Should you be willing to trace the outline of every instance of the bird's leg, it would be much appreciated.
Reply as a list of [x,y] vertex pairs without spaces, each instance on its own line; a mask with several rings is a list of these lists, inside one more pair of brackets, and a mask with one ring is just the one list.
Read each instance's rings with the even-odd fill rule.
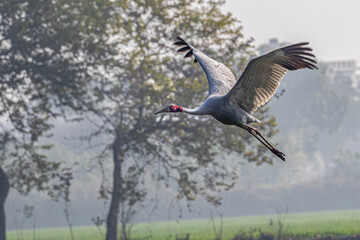
[[[245,129],[251,134],[255,137],[265,146],[272,152],[277,156],[284,161],[285,161],[285,154],[281,152],[276,148],[263,136],[259,130],[248,125],[244,125],[244,129]],[[259,137],[260,135],[260,139]]]
[[258,129],[254,128],[253,128],[256,134],[260,136],[270,147],[277,150],[268,140],[264,137]]
[[250,126],[246,125],[245,124],[245,129],[251,134],[255,137],[264,145],[270,150],[274,149],[273,148],[271,144],[268,144],[268,142],[265,142],[257,136],[257,129],[254,128]]

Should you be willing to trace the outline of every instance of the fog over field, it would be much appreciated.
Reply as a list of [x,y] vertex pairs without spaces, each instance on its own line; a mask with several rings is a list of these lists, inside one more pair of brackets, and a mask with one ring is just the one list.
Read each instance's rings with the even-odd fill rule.
[[[222,200],[220,205],[216,207],[206,201],[205,197],[196,196],[194,201],[177,201],[177,184],[171,182],[167,185],[155,180],[152,171],[157,165],[145,168],[142,182],[148,193],[144,201],[134,207],[136,214],[131,218],[131,222],[161,221],[183,219],[208,218],[222,216],[227,217],[266,214],[280,214],[332,210],[360,209],[360,97],[360,32],[356,29],[360,23],[360,1],[309,1],[264,0],[246,1],[228,0],[221,10],[230,12],[242,22],[244,39],[255,38],[251,44],[258,56],[271,50],[290,44],[305,41],[309,41],[318,62],[319,69],[315,71],[304,69],[286,74],[280,85],[275,96],[262,109],[268,108],[266,115],[275,117],[278,131],[269,138],[286,156],[285,162],[271,154],[271,164],[263,163],[259,165],[235,154],[224,157],[221,153],[216,156],[216,160],[238,171],[236,184],[227,191],[215,192]],[[80,138],[98,129],[99,124],[86,116],[84,121],[69,123],[62,119],[50,120],[54,126],[51,130],[53,137],[40,139],[42,143],[55,145],[48,152],[44,150],[49,159],[63,162],[72,168],[74,178],[71,182],[69,203],[60,198],[57,202],[51,200],[47,194],[33,190],[26,196],[21,195],[12,188],[5,206],[8,230],[16,229],[57,227],[86,225],[93,225],[96,218],[106,219],[110,201],[100,197],[102,185],[111,188],[113,166],[111,154],[106,156],[100,166],[96,156],[112,138],[111,134],[105,134],[89,141]],[[172,39],[164,37],[160,40],[166,43],[171,57],[175,57],[182,61],[181,56],[175,54],[176,49],[172,45]],[[134,155],[128,155],[129,162],[150,160],[151,156],[136,159],[137,153],[144,149],[134,149]],[[214,50],[201,45],[196,47],[206,53],[214,54]],[[202,118],[210,121],[209,117],[185,117],[195,122]],[[232,126],[226,126],[233,132],[245,130]],[[185,93],[184,101],[196,105]],[[184,67],[189,73],[184,74],[189,81],[192,72]],[[233,68],[237,78],[242,71]],[[149,84],[158,79],[151,79],[141,84]],[[197,36],[191,36],[190,41],[197,42]],[[31,208],[31,216],[26,216],[28,208]],[[165,101],[174,101],[173,94]],[[171,136],[171,130],[161,134]],[[201,178],[201,172],[196,174],[195,179]],[[195,85],[193,89],[202,89]],[[104,112],[108,111],[105,103]],[[173,76],[178,73],[174,69]],[[165,106],[169,102],[161,102]],[[165,151],[171,152],[171,147]],[[239,49],[240,53],[248,56]],[[127,88],[126,84],[120,87]]]
[[[279,132],[271,139],[286,153],[287,161],[283,162],[275,158],[272,165],[264,164],[260,166],[245,162],[239,168],[239,180],[232,190],[218,195],[223,197],[222,205],[216,209],[201,198],[192,203],[190,213],[185,205],[179,206],[174,203],[175,192],[170,188],[157,189],[150,180],[147,184],[151,195],[156,197],[158,203],[149,202],[144,205],[148,206],[133,219],[143,221],[149,219],[153,221],[172,219],[177,219],[180,215],[184,218],[208,218],[211,211],[227,216],[234,216],[258,214],[270,214],[279,212],[300,212],[342,209],[354,209],[360,207],[360,194],[358,181],[360,168],[357,164],[360,158],[358,151],[359,123],[352,120],[360,117],[360,111],[358,99],[359,91],[351,86],[347,78],[339,78],[339,82],[331,82],[323,77],[321,67],[318,72],[302,71],[287,74],[278,91],[286,90],[279,98],[275,98],[269,103],[270,113],[276,116]],[[65,157],[69,163],[77,162],[76,173],[71,189],[71,220],[74,225],[92,224],[91,218],[106,215],[106,206],[101,200],[97,200],[101,176],[97,165],[92,159],[97,143],[88,144],[74,140],[75,136],[83,134],[91,128],[91,124],[68,124],[61,121],[56,123],[54,140],[55,146],[51,151],[50,156],[56,158]],[[59,226],[66,225],[63,211],[65,204],[52,202],[44,195],[34,193],[27,197],[11,192],[7,205],[10,228],[15,228],[16,223],[23,217],[16,209],[22,209],[24,205],[33,205],[38,227]],[[105,175],[111,175],[111,161],[105,167]],[[341,112],[336,114],[338,105]],[[234,126],[234,131],[239,131]]]

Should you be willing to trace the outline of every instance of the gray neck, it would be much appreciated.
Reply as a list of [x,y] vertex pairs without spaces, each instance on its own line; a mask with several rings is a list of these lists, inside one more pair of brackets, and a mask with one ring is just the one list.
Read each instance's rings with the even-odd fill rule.
[[183,112],[194,115],[201,115],[210,114],[206,111],[205,110],[205,109],[201,107],[197,107],[199,108],[191,109],[187,108],[183,108]]

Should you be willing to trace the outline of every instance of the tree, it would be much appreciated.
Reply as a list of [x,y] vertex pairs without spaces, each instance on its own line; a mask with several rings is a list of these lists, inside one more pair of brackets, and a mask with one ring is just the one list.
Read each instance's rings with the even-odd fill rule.
[[0,240],[5,239],[5,221],[4,204],[10,186],[22,194],[27,194],[33,189],[46,192],[55,199],[62,197],[68,200],[68,189],[72,175],[71,170],[60,163],[47,159],[43,152],[51,146],[42,143],[41,138],[50,136],[51,120],[56,117],[65,116],[72,116],[71,109],[79,110],[83,101],[86,101],[87,93],[86,83],[91,76],[90,72],[92,67],[105,63],[111,52],[111,44],[104,44],[108,37],[106,30],[112,16],[111,1],[95,1],[90,0],[78,1],[59,0],[55,1],[39,0],[35,1],[23,0],[8,1],[0,0],[0,117],[1,121],[0,130],[0,228]]
[[2,168],[0,166],[0,239],[4,239],[6,238],[5,233],[6,233],[5,216],[5,208],[4,210],[5,201],[9,191],[9,184],[6,176]]
[[[239,22],[230,14],[223,14],[220,9],[224,1],[200,1],[188,0],[180,1],[158,0],[156,1],[118,1],[115,11],[119,13],[119,22],[109,30],[113,35],[111,42],[116,44],[119,52],[114,61],[105,66],[95,69],[92,73],[97,80],[88,84],[93,88],[89,93],[94,101],[82,107],[84,116],[93,123],[96,129],[86,139],[91,140],[102,136],[109,141],[99,158],[103,160],[111,156],[114,165],[113,174],[113,183],[111,189],[101,186],[100,193],[103,198],[111,197],[109,210],[106,222],[107,229],[106,240],[117,240],[117,227],[119,211],[121,206],[122,239],[128,239],[126,221],[133,212],[125,211],[125,208],[131,209],[145,199],[147,191],[145,187],[146,180],[161,181],[167,186],[177,187],[177,198],[191,201],[200,195],[213,204],[221,204],[216,195],[217,190],[227,190],[234,185],[237,174],[236,170],[238,162],[224,162],[222,159],[231,154],[240,154],[236,157],[257,163],[270,162],[266,149],[259,145],[245,132],[233,127],[223,126],[208,117],[174,116],[162,116],[156,117],[152,114],[168,101],[175,101],[184,106],[190,106],[202,101],[208,92],[207,81],[202,69],[179,56],[174,56],[173,40],[179,35],[200,48],[214,58],[237,70],[241,69],[250,56],[243,53],[250,50],[251,41],[243,41]],[[274,134],[275,120],[267,114],[267,108],[262,108],[257,117],[264,121],[259,127],[270,136]]]

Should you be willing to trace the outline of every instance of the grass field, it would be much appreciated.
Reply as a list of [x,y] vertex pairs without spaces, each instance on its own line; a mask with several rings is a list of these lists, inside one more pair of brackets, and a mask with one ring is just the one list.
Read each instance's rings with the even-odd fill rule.
[[[344,211],[334,211],[287,214],[283,223],[288,226],[287,233],[305,237],[310,237],[320,235],[347,235],[360,234],[360,210],[348,210]],[[183,237],[189,232],[191,240],[215,239],[212,220],[206,219],[200,220],[184,220],[179,222],[171,221],[166,222],[144,223],[136,224],[133,228],[132,237],[139,238],[151,235],[151,240],[156,240],[175,239],[176,233],[179,237]],[[233,238],[239,231],[249,231],[252,229],[259,229],[264,232],[274,232],[277,227],[277,219],[280,217],[276,215],[263,215],[261,216],[248,216],[229,218],[223,218],[223,239],[226,240]],[[68,228],[47,228],[45,229],[37,229],[35,233],[35,240],[70,240],[70,233]],[[73,228],[75,240],[99,240],[103,239],[98,229],[94,226],[82,226]],[[26,240],[30,240],[34,239],[33,230],[22,230],[22,239],[19,235],[19,232],[13,231],[9,231],[7,235],[8,240],[15,240],[19,239]],[[216,218],[215,222],[219,230],[220,225],[220,220]],[[270,226],[270,219],[274,220],[272,226]],[[103,228],[102,234],[106,233]]]

